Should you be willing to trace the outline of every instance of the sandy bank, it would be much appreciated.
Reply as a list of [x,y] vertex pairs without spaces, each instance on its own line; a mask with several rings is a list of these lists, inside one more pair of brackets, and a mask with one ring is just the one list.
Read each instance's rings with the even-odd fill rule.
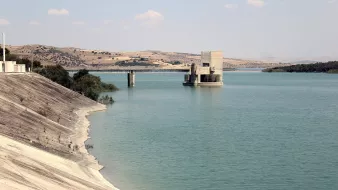
[[103,168],[98,162],[94,156],[90,155],[85,147],[85,142],[88,138],[88,132],[90,124],[88,119],[87,118],[88,115],[92,112],[101,111],[106,109],[106,106],[105,106],[101,104],[97,104],[97,105],[89,107],[82,108],[74,112],[79,116],[78,121],[75,125],[75,134],[72,138],[72,141],[76,143],[75,144],[79,145],[79,150],[83,157],[82,158],[78,163],[84,166],[93,168],[94,169],[99,170]]

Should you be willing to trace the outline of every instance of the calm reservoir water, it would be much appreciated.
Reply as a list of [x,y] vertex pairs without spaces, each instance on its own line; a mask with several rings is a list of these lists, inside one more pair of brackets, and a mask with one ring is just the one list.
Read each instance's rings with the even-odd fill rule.
[[127,89],[126,74],[98,74],[104,81],[116,84],[121,90],[111,94],[116,101],[107,111],[94,113],[89,118],[92,125],[90,133],[91,139],[86,143],[94,144],[94,149],[90,151],[106,167],[102,171],[103,175],[121,190],[252,190],[259,189],[318,190],[338,190],[338,75],[318,74],[272,73],[248,72],[224,72],[224,84],[223,88],[191,88],[182,86],[183,73],[136,73],[136,87]]

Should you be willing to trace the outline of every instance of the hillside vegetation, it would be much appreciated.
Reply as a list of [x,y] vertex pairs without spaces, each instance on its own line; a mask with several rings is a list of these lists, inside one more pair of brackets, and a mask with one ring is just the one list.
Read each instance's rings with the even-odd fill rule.
[[332,73],[338,73],[338,61],[330,61],[332,62],[323,63],[307,64],[291,65],[293,66],[276,67],[272,68],[264,69],[263,72],[313,72]]
[[[10,50],[6,49],[6,55],[10,61],[15,61],[19,64],[26,64],[26,71],[33,66],[33,71],[65,87],[84,95],[89,98],[93,100],[98,101],[99,95],[102,92],[110,92],[118,90],[116,86],[112,84],[107,84],[101,81],[100,77],[89,74],[88,70],[83,69],[75,73],[73,77],[70,76],[67,70],[66,70],[60,65],[52,65],[42,66],[39,61],[35,61],[32,63],[30,59],[24,58],[19,58],[15,55],[11,54]],[[109,102],[114,102],[109,96],[108,100],[112,100]]]
[[110,92],[118,90],[116,86],[112,84],[108,84],[101,81],[100,77],[89,74],[88,70],[83,69],[74,74],[72,78],[67,71],[61,66],[57,65],[58,66],[46,66],[42,68],[33,71],[63,86],[81,94],[93,100],[98,101],[100,93],[105,92]]

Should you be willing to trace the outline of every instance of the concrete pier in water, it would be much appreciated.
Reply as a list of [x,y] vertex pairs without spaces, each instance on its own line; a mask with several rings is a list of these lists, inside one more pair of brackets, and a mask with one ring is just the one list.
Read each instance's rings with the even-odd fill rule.
[[134,87],[135,85],[135,72],[134,71],[130,71],[127,76],[128,78],[128,87]]
[[191,66],[189,73],[184,77],[184,81],[183,85],[186,86],[222,86],[223,84],[223,55],[221,51],[208,51],[206,52],[202,52],[201,55],[201,63],[197,65],[197,64],[193,63]]

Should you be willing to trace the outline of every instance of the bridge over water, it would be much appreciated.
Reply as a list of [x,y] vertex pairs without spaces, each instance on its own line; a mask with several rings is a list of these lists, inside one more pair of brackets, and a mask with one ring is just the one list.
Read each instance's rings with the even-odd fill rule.
[[[171,69],[157,69],[150,68],[152,69],[144,68],[118,68],[114,69],[88,69],[89,72],[96,72],[115,73],[127,73],[128,86],[131,87],[135,86],[135,73],[138,72],[143,72],[141,73],[150,72],[189,72],[190,70],[189,68]],[[80,70],[78,69],[67,69],[67,71],[72,72],[77,72]]]

